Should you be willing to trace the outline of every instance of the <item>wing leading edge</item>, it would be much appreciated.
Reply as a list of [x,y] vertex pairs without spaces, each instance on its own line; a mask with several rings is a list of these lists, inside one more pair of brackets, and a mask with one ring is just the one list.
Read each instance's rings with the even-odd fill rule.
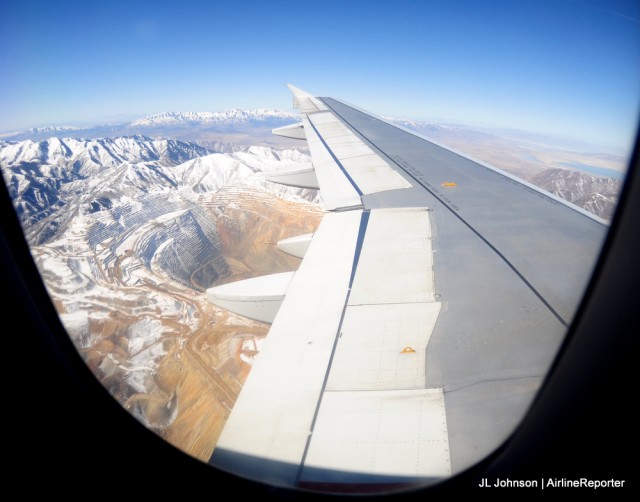
[[[470,466],[497,447],[523,416],[550,364],[580,296],[605,231],[605,226],[575,209],[487,167],[402,130],[374,116],[332,98],[318,98],[289,85],[303,118],[301,123],[274,132],[308,140],[314,169],[271,178],[286,185],[319,186],[327,213],[312,238],[302,236],[302,262],[297,272],[273,281],[281,301],[265,343],[226,424],[210,463],[223,469],[280,486],[308,486],[322,489],[432,482]],[[260,308],[249,282],[235,286],[235,300],[243,305],[239,312],[254,318],[251,308]],[[233,310],[228,292],[215,287],[207,292],[213,302]],[[564,278],[565,286],[555,288],[548,269]],[[574,250],[583,250],[577,264],[564,255]],[[442,184],[448,180],[455,189],[445,193]]]

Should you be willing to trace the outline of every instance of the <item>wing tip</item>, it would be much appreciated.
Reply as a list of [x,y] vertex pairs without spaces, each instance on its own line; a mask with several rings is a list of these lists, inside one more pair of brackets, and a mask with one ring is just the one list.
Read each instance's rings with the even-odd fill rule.
[[301,89],[293,85],[294,84],[287,83],[286,85],[288,88],[296,98],[306,98],[313,97],[313,95],[308,92]]

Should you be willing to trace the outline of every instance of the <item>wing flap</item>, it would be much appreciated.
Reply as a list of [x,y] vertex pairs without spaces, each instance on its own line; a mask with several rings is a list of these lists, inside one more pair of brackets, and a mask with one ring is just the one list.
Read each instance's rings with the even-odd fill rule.
[[428,344],[440,311],[440,303],[434,300],[429,214],[425,208],[371,209],[355,270],[355,274],[317,418],[301,478],[301,482],[340,482],[346,474],[354,482],[371,476],[406,481],[445,476],[451,473],[447,427],[443,391],[439,388],[426,389],[426,356]]
[[[318,99],[299,89],[290,86],[294,95],[294,105],[305,114],[302,121],[319,187],[322,195],[324,205],[327,210],[341,210],[362,207],[361,196],[385,191],[412,188],[411,184],[385,161],[368,145],[352,131]],[[271,181],[279,182],[275,177]]]
[[327,393],[323,400],[323,412],[318,419],[301,478],[303,482],[318,482],[323,483],[370,480],[376,476],[380,477],[379,481],[396,482],[424,481],[426,476],[435,478],[450,475],[450,466],[444,397],[441,389],[422,389],[411,391],[398,391],[338,392]]
[[306,117],[303,121],[314,168],[316,172],[316,176],[319,184],[324,205],[327,210],[333,210],[351,207],[356,207],[361,206],[361,202],[360,195],[353,183],[343,172],[333,158],[330,152],[325,146],[313,127],[311,127]]
[[218,442],[211,462],[222,467],[227,466],[225,451],[287,465],[276,482],[280,484],[293,485],[303,454],[345,304],[360,224],[361,211],[350,211],[325,215],[288,290],[279,312],[270,330],[265,343],[246,381]]
[[[442,476],[450,471],[442,389],[425,389],[425,352],[441,306],[434,301],[428,212],[421,208],[406,208],[326,213],[299,268],[291,281],[285,298],[259,355],[227,422],[210,463],[225,466],[231,454],[261,460],[264,471],[252,473],[243,468],[245,474],[289,486],[321,479],[327,482],[344,469],[365,480],[369,475],[408,479]],[[399,267],[388,262],[400,252],[407,265]],[[349,432],[360,441],[356,449],[348,438]],[[437,417],[438,428],[429,427],[430,417]],[[410,461],[424,447],[420,461]],[[426,421],[416,420],[418,410]],[[280,466],[274,478],[273,464]],[[399,455],[403,459],[400,465],[394,461]]]
[[425,364],[427,347],[440,310],[440,302],[422,303],[348,306],[339,343],[335,354],[327,387],[329,391],[361,390],[422,389],[426,386]]
[[429,213],[426,208],[403,208],[396,209],[372,210],[367,230],[365,243],[359,261],[358,267],[348,305],[395,303],[434,302],[434,288]]
[[[409,188],[413,186],[392,168],[367,145],[330,112],[323,112],[309,115],[309,125],[321,140],[321,144],[337,167],[348,176],[361,194],[368,194],[391,190]],[[320,190],[324,190],[322,183]]]

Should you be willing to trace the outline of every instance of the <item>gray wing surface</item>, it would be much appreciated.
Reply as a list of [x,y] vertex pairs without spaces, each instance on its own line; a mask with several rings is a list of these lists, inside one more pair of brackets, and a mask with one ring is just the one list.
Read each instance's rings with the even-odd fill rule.
[[316,97],[290,85],[303,122],[275,133],[307,138],[313,165],[311,172],[285,173],[272,181],[299,186],[319,186],[327,212],[314,236],[306,236],[301,268],[285,278],[259,278],[263,286],[223,286],[207,291],[211,301],[249,317],[273,322],[262,351],[243,388],[209,463],[234,473],[282,486],[336,489],[434,482],[469,467],[500,446],[524,416],[551,364],[581,298],[607,230],[606,223],[580,209],[495,168],[473,160],[337,99]]

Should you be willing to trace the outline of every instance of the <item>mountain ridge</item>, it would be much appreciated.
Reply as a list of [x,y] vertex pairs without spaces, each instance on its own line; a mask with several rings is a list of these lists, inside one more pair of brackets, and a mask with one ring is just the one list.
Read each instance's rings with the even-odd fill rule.
[[155,127],[153,126],[163,127],[169,125],[191,125],[195,124],[220,125],[227,125],[240,122],[257,121],[265,121],[271,119],[278,119],[295,120],[300,117],[297,113],[293,113],[280,110],[263,108],[259,109],[239,109],[235,108],[229,110],[214,112],[165,112],[146,116],[129,122],[129,127]]
[[232,126],[261,126],[274,127],[291,123],[299,119],[299,114],[283,110],[265,108],[251,109],[243,109],[234,108],[226,110],[210,112],[206,111],[197,112],[191,111],[180,112],[174,111],[168,111],[144,116],[128,121],[116,123],[98,124],[84,127],[61,125],[28,128],[28,129],[0,134],[0,140],[9,141],[21,141],[29,139],[37,141],[62,134],[97,139],[100,135],[112,137],[136,134],[153,134],[157,129],[170,128],[180,128],[213,129]]
[[[83,140],[72,138],[52,138],[40,141],[0,142],[0,167],[28,239],[33,244],[44,244],[64,232],[74,218],[113,207],[126,199],[135,199],[150,194],[164,194],[168,197],[179,197],[194,201],[198,194],[218,190],[225,185],[241,182],[256,187],[268,187],[263,173],[270,170],[308,167],[309,158],[300,152],[289,150],[277,152],[268,147],[252,147],[233,153],[217,153],[196,144],[167,139],[154,139],[143,136],[129,136],[111,139]],[[317,200],[317,192],[267,184],[272,192],[283,196],[313,201]]]

